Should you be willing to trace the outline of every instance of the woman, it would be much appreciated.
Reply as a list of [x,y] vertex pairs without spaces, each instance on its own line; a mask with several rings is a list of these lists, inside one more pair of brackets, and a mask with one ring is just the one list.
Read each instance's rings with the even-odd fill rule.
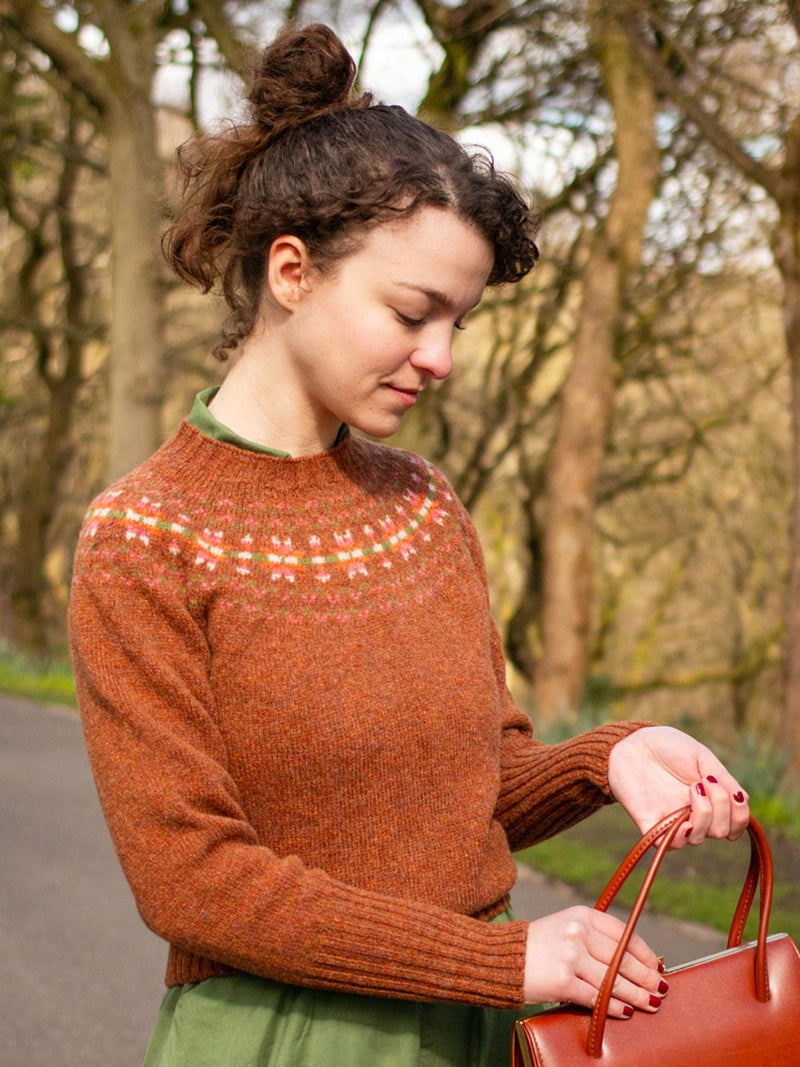
[[[188,187],[164,247],[177,274],[207,290],[220,283],[231,312],[216,354],[238,356],[221,389],[200,394],[188,419],[152,458],[97,498],[87,516],[77,556],[71,608],[71,640],[87,741],[106,818],[142,916],[170,944],[166,994],[145,1061],[153,1065],[486,1065],[504,1062],[512,1019],[528,1004],[559,1000],[591,1005],[622,928],[617,919],[588,909],[571,909],[532,923],[514,921],[507,907],[515,873],[511,851],[544,839],[617,798],[642,829],[685,803],[692,809],[680,843],[741,835],[749,818],[745,792],[709,751],[679,731],[637,723],[613,723],[556,746],[539,744],[505,688],[502,651],[490,617],[483,562],[473,526],[441,474],[422,459],[350,433],[388,438],[429,382],[450,374],[452,334],[489,285],[520,279],[535,263],[534,221],[513,187],[489,163],[399,109],[352,97],[354,64],[330,29],[315,26],[283,33],[263,54],[250,91],[251,122],[199,141],[183,159]],[[652,950],[636,937],[625,960],[609,1013],[618,1018],[657,1009],[668,988]]]

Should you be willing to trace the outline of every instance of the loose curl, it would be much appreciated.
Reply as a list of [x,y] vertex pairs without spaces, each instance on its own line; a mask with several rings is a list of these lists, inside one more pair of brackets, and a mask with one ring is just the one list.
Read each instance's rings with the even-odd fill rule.
[[370,224],[406,215],[425,205],[452,210],[486,237],[495,254],[488,285],[519,280],[532,269],[539,255],[534,239],[539,224],[508,178],[495,170],[491,157],[481,150],[467,152],[448,135],[416,119],[400,107],[373,103],[371,94],[354,95],[355,64],[337,36],[325,26],[318,24],[283,32],[261,55],[247,96],[251,121],[197,139],[179,148],[178,158],[184,184],[182,201],[162,243],[166,259],[180,277],[207,292],[219,285],[230,312],[213,355],[223,361],[252,330],[258,314],[267,254],[274,239],[289,232],[305,242],[316,268],[324,270],[355,249]]

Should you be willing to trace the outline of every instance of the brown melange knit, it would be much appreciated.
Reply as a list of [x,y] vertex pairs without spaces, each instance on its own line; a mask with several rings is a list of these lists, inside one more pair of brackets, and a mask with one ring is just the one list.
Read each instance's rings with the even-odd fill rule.
[[491,622],[479,545],[469,519],[441,475],[417,457],[349,436],[325,454],[282,460],[211,440],[186,423],[148,462],[96,499],[86,519],[76,562],[70,622],[81,709],[98,790],[121,861],[145,922],[171,944],[166,981],[173,985],[240,970],[291,983],[398,997],[521,1006],[526,923],[487,923],[506,906],[515,871],[510,850],[543,839],[608,802],[607,759],[611,746],[636,726],[616,723],[551,748],[532,740],[530,724],[507,694],[499,642]]

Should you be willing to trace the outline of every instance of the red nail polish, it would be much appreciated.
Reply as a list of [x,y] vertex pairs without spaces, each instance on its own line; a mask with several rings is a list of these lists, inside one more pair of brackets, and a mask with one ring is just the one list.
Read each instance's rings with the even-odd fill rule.
[[625,1005],[623,1008],[623,1015],[627,1018],[631,1018],[634,1013],[633,1007],[629,1005]]
[[656,1008],[660,1007],[662,1002],[660,997],[653,994],[651,994],[649,998],[649,1003],[651,1007]]
[[704,786],[702,782],[698,782],[695,787],[697,793],[701,796],[706,797],[706,791]]
[[659,984],[658,989],[658,993],[663,996],[667,993],[669,989],[669,985],[666,981],[662,980]]
[[660,959],[658,961],[658,969],[659,973],[665,973],[665,966],[664,962]]
[[708,775],[706,778],[707,781],[713,784],[718,784],[718,780],[712,775]]
[[693,828],[690,824],[685,831],[684,835],[687,839],[691,834],[693,830]]
[[733,795],[733,800],[738,803],[744,803],[744,795],[740,790]]

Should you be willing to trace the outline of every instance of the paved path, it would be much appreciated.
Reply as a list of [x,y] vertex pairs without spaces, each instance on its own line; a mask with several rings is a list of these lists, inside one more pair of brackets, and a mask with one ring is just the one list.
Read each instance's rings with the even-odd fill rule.
[[[6,1067],[140,1067],[144,1048],[161,996],[166,947],[142,925],[116,861],[97,802],[77,717],[73,712],[0,696],[0,856],[0,940],[3,962],[0,984],[0,1062]],[[651,919],[645,936],[674,963],[718,949],[721,935],[663,919]],[[580,901],[572,890],[524,868],[513,896],[517,917],[531,919]]]
[[116,860],[97,800],[76,714],[0,697],[0,854],[0,935],[3,959],[0,1002],[0,1062],[11,1067],[139,1067],[146,1042],[161,995],[165,954],[161,943],[142,924]]

